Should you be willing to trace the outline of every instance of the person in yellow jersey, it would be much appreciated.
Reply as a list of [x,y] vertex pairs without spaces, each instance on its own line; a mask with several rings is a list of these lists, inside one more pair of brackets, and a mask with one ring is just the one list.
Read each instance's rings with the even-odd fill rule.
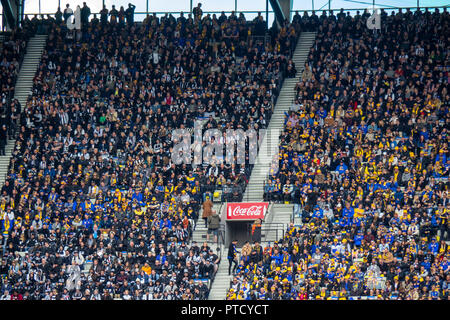
[[364,211],[363,204],[361,203],[359,203],[357,207],[357,208],[354,209],[354,217],[358,218],[362,218],[364,215]]
[[[236,281],[226,298],[235,299],[346,299],[352,296],[370,299],[448,299],[448,182],[449,160],[447,119],[448,97],[446,64],[447,48],[441,41],[446,38],[446,10],[399,11],[383,17],[384,32],[374,34],[358,26],[360,19],[347,19],[345,13],[296,16],[268,35],[268,41],[247,41],[254,36],[265,35],[263,15],[259,15],[252,25],[246,25],[245,15],[222,15],[215,20],[205,14],[176,18],[147,15],[142,28],[127,27],[127,39],[122,39],[127,13],[112,8],[110,24],[103,9],[101,26],[95,18],[84,28],[99,27],[79,48],[57,23],[51,34],[48,46],[51,52],[63,52],[72,47],[72,54],[47,63],[51,78],[38,76],[28,104],[22,106],[21,129],[15,128],[18,104],[11,100],[11,119],[2,126],[2,149],[10,136],[16,139],[0,203],[2,235],[2,241],[15,257],[16,238],[22,252],[27,246],[29,261],[39,261],[50,250],[52,266],[76,254],[100,257],[101,267],[93,260],[92,274],[81,278],[80,289],[67,292],[57,287],[45,267],[31,275],[21,264],[11,263],[11,272],[35,279],[42,290],[31,290],[28,299],[107,299],[117,286],[125,290],[113,298],[141,299],[143,282],[155,290],[145,293],[146,299],[206,299],[206,291],[194,281],[196,268],[202,269],[202,259],[214,259],[187,243],[167,243],[186,221],[186,211],[195,221],[204,200],[205,186],[210,195],[227,181],[241,180],[234,190],[244,190],[252,174],[246,166],[176,165],[170,157],[173,146],[169,132],[175,128],[190,128],[195,117],[219,111],[207,121],[207,128],[266,128],[285,76],[294,76],[296,66],[289,60],[301,29],[315,32],[314,49],[307,55],[301,81],[295,84],[292,110],[281,122],[278,158],[268,166],[271,185],[264,191],[280,193],[279,198],[264,197],[267,202],[283,201],[282,190],[296,189],[296,214],[300,207],[305,221],[294,218],[295,231],[285,225],[276,239],[264,239],[267,250],[260,254],[251,252],[248,263],[238,265]],[[0,296],[18,299],[18,293],[7,293],[8,288],[27,288],[23,280],[8,276],[4,278]],[[176,267],[173,287],[167,269],[174,264],[173,252],[180,254],[174,261],[186,261],[186,271]],[[139,66],[129,64],[143,54],[149,63]],[[108,239],[97,231],[105,226],[111,218]],[[79,199],[69,202],[64,194],[74,190]],[[415,31],[415,36],[404,42],[404,29]],[[378,281],[366,282],[363,277],[369,270]],[[83,63],[92,46],[99,51]],[[261,279],[261,287],[252,288],[254,276]],[[69,262],[69,278],[79,268]],[[128,284],[130,270],[134,270],[137,278]],[[342,32],[331,32],[322,26],[335,26]],[[145,54],[145,48],[156,43],[158,48]],[[323,217],[309,221],[323,209]],[[13,69],[3,68],[5,78]],[[116,40],[105,44],[105,36]],[[231,199],[240,200],[233,190]],[[183,258],[192,249],[192,258]],[[39,245],[46,239],[51,246]],[[364,39],[363,45],[351,39]],[[12,64],[7,54],[4,63]],[[178,49],[180,57],[172,59]],[[200,73],[197,66],[206,66]]]

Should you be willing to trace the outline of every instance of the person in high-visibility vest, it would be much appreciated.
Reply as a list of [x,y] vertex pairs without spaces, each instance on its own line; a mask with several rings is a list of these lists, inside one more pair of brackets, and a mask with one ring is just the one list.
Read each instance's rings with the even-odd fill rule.
[[252,225],[252,241],[255,242],[255,241],[260,242],[261,240],[261,219],[256,219],[254,223]]

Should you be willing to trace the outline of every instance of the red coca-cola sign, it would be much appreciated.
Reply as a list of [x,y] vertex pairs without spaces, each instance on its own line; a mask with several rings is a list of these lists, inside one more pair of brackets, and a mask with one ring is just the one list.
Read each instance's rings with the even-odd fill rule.
[[264,219],[264,217],[268,207],[268,202],[258,202],[254,203],[227,203],[227,220],[249,220]]

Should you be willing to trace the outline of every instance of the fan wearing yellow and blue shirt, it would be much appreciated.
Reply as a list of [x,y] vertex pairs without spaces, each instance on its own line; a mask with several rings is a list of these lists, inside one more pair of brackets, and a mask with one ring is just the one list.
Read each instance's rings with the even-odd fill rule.
[[196,179],[193,175],[193,172],[191,171],[189,171],[189,175],[185,177],[186,183],[190,185],[192,187],[196,186],[195,185]]

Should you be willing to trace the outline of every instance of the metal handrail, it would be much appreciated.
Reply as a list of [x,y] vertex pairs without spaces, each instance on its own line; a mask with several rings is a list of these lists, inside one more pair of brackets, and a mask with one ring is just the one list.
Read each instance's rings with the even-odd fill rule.
[[[150,11],[146,12],[134,12],[134,17],[143,15],[147,15],[151,16],[156,15],[156,16],[161,15],[159,16],[172,15],[178,15],[182,13],[187,17],[192,14],[188,11]],[[242,13],[245,14],[257,14],[265,12],[265,10],[260,10],[256,11],[249,10],[251,11],[207,11],[203,12],[203,18],[208,14],[212,15],[216,14],[229,14],[233,13],[238,14]],[[24,13],[24,17],[29,16],[27,17],[34,16],[48,16],[55,17],[56,13],[52,12],[53,13],[47,13],[44,12],[40,13]],[[94,12],[89,15],[89,18],[93,17],[93,14],[100,18],[100,12]],[[273,11],[269,11],[269,13],[273,13]],[[251,22],[250,20],[246,22]],[[109,18],[109,12],[108,15]]]
[[220,224],[218,231],[218,244],[220,252],[220,256],[221,258],[222,249],[223,251],[223,246],[225,246],[225,226],[224,224]]
[[[373,5],[372,4],[367,7],[359,8],[352,8],[332,7],[329,9],[318,8],[305,10],[303,9],[294,9],[296,8],[291,9],[291,13],[294,13],[298,11],[300,13],[306,12],[308,13],[313,12],[317,13],[325,11],[326,12],[330,11],[336,12],[336,10],[341,10],[343,8],[344,12],[357,11],[363,12],[364,10],[369,9],[373,7]],[[386,11],[391,10],[391,11],[395,11],[400,9],[404,10],[409,9],[412,11],[414,11],[418,9],[422,10],[423,9],[439,9],[448,8],[448,5],[436,6],[422,6],[416,7],[418,6],[410,7],[412,6],[397,7],[393,6],[385,7],[388,5],[380,4],[376,4],[375,2],[375,8],[382,9]],[[382,7],[384,8],[379,8]]]
[[[356,8],[329,7],[331,9],[319,9],[300,9],[292,8],[291,13],[299,12],[300,13],[315,13],[334,11],[343,9],[345,12],[360,11],[360,12],[370,8],[372,5],[368,7]],[[426,9],[441,9],[448,8],[450,5],[432,6],[405,6],[401,7],[397,6],[389,6],[387,7],[383,4],[375,4],[375,8],[381,7],[386,11],[395,11],[400,9],[404,10],[409,9],[412,11],[419,9],[421,10]],[[246,14],[253,14],[266,13],[266,10],[262,9],[263,10],[238,10],[216,11],[215,10],[203,12],[203,17],[209,14],[229,14],[234,13],[237,15],[241,13]],[[159,15],[176,15],[182,13],[187,16],[193,14],[189,11],[150,11],[142,11],[134,12],[134,15],[152,15],[154,14]],[[55,16],[55,12],[43,12],[39,13],[24,13],[24,16],[45,15]],[[92,12],[90,16],[96,15],[100,15],[100,12]],[[269,10],[268,13],[273,15],[274,11],[273,10]]]
[[[217,242],[219,254],[218,253],[220,260],[221,258],[223,247],[225,244],[225,224],[220,222],[218,230]],[[222,215],[223,203],[221,203],[217,213],[220,217]]]
[[[284,223],[264,222],[261,226],[261,237],[262,237],[264,233],[265,236],[271,232],[275,231],[275,239],[269,239],[265,238],[263,242],[274,242],[279,240],[280,239],[279,234],[280,231],[283,235],[286,229],[286,224]],[[248,232],[251,237],[251,225],[249,225]],[[263,241],[262,238],[261,241]]]
[[[217,254],[219,258],[219,264],[222,263],[222,256],[223,246],[225,246],[225,226],[224,224],[220,224],[218,231],[217,241],[218,239],[217,246],[218,244]],[[208,283],[209,289],[211,289],[214,281],[215,280],[217,271],[216,272],[212,278],[213,279],[210,279]]]
[[[348,9],[340,7],[331,7],[326,9],[321,8],[317,9],[298,9],[292,8],[291,13],[299,12],[297,13],[301,14],[306,13],[310,14],[315,13],[334,11],[343,9],[345,13],[346,12],[355,12],[359,11],[362,12],[370,8],[366,7],[362,8],[348,8]],[[443,5],[441,6],[432,6],[396,7],[392,6],[380,8],[386,11],[397,11],[401,9],[405,10],[409,9],[414,12],[418,9],[422,10],[427,9],[441,9],[448,8],[448,5]],[[191,11],[150,11],[142,12],[144,11],[134,12],[135,17],[143,15],[159,15],[163,16],[167,14],[170,15],[178,15],[182,13],[186,15],[192,15]],[[233,13],[238,14],[242,13],[245,14],[261,14],[267,10],[245,10],[241,11],[229,10],[227,11],[204,11],[203,14],[204,16],[208,14],[229,14]],[[55,17],[55,13],[53,11],[52,13],[48,12],[35,13],[29,12],[31,13],[24,13],[24,17],[27,16],[48,16]],[[100,16],[100,12],[95,12],[90,14],[90,17],[94,15]],[[382,4],[375,4],[375,8],[385,6]],[[270,10],[266,12],[274,15],[274,10]],[[0,13],[1,18],[3,14]]]
[[[318,9],[300,9],[292,8],[291,13],[297,12],[300,14],[306,13],[310,14],[317,12],[323,12],[334,11],[344,9],[344,12],[354,12],[358,11],[362,12],[369,7],[361,8],[347,8],[349,9],[335,7],[331,7],[322,11],[323,7]],[[380,7],[383,6],[386,11],[396,11],[400,9],[405,10],[409,9],[412,11],[427,9],[441,9],[448,8],[448,5],[436,6],[420,6],[419,2],[419,6],[409,7],[400,7],[388,6],[381,4],[377,5]],[[205,11],[204,14],[220,14],[222,13],[229,14],[233,12],[236,14],[244,13],[242,14],[258,14],[264,12],[268,14],[274,14],[273,10],[244,11],[232,10],[227,11]],[[175,15],[183,13],[188,15],[193,13],[190,11],[169,11],[165,12],[159,11],[148,11],[144,12],[140,11],[134,13],[135,16],[146,15],[163,15],[167,14],[171,15]],[[24,13],[23,16],[41,16],[43,15],[48,16],[55,17],[55,13],[35,13],[29,12],[31,13]],[[0,22],[2,29],[6,26],[3,25],[3,13],[0,13]],[[99,15],[100,17],[100,12],[95,12],[90,15]]]

